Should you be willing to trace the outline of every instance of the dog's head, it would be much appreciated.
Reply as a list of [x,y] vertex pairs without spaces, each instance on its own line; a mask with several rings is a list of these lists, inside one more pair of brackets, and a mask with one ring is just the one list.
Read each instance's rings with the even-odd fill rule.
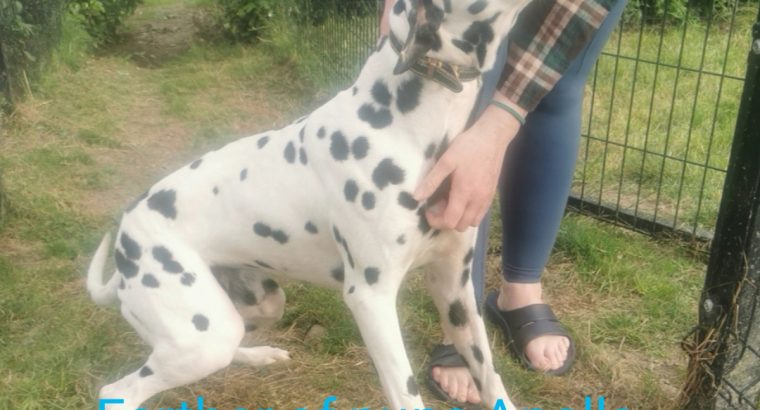
[[516,16],[529,0],[397,0],[390,13],[390,24],[391,32],[400,39],[406,39],[399,54],[399,60],[394,71],[398,74],[407,70],[413,62],[425,55],[452,64],[477,68],[481,71],[487,71],[493,66],[496,50],[501,40],[505,37],[512,26]]

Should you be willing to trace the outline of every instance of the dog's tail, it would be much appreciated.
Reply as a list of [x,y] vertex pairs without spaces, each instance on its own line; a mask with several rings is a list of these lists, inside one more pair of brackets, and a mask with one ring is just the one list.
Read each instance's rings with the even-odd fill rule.
[[108,255],[108,247],[111,242],[111,237],[110,233],[106,233],[94,255],[87,272],[87,288],[91,298],[96,304],[101,305],[112,304],[117,300],[116,289],[121,275],[114,274],[105,285],[103,282],[103,273]]

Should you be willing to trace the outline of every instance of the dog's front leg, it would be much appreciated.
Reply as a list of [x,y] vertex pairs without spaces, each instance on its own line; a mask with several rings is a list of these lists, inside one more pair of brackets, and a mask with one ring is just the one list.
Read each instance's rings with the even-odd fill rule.
[[[347,271],[344,298],[358,325],[363,339],[376,368],[387,399],[394,410],[403,409],[411,410],[424,408],[403,343],[396,307],[396,298],[398,285],[380,284],[368,285],[364,272],[355,272],[351,273]],[[352,284],[350,277],[361,278]],[[370,270],[370,278],[375,272]]]
[[516,406],[511,401],[507,394],[500,377],[495,370],[483,320],[476,303],[471,278],[473,253],[472,244],[473,232],[461,234],[452,231],[441,235],[441,240],[446,244],[440,250],[438,257],[431,263],[427,278],[427,287],[439,311],[442,326],[445,334],[454,344],[457,350],[464,358],[482,398],[485,408],[495,408],[500,399],[507,410],[515,410]]

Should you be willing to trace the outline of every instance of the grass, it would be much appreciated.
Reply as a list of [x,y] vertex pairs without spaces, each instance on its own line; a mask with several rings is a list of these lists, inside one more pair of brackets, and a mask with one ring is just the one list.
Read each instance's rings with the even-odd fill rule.
[[729,22],[717,22],[710,25],[695,19],[679,27],[629,26],[613,34],[592,76],[585,103],[584,138],[573,190],[588,200],[612,204],[616,207],[688,231],[714,229],[743,83],[746,60],[748,32],[756,13],[756,6],[743,6],[738,9],[731,32]]
[[[275,51],[271,48],[295,43],[274,39],[257,47],[198,43],[149,70],[136,65],[128,54],[87,52],[86,37],[69,25],[69,36],[53,65],[28,100],[20,104],[3,131],[0,163],[11,206],[9,218],[0,234],[0,402],[0,408],[29,409],[92,409],[98,387],[138,367],[148,350],[115,309],[96,308],[86,295],[82,273],[103,230],[111,227],[125,205],[164,173],[231,139],[287,123],[329,92],[309,93],[314,88],[302,76],[310,72],[292,68],[293,49]],[[684,375],[686,359],[677,344],[697,321],[696,305],[706,266],[689,251],[577,215],[566,216],[544,281],[548,298],[573,333],[579,348],[579,360],[569,378],[550,378],[525,371],[509,358],[500,336],[492,328],[489,332],[496,354],[496,365],[511,393],[522,403],[542,408],[583,407],[583,395],[606,395],[609,408],[673,408]],[[169,391],[152,400],[146,408],[172,407],[201,395],[221,410],[237,405],[280,408],[317,407],[329,393],[338,396],[338,407],[384,406],[380,385],[349,313],[335,293],[293,283],[285,287],[290,301],[284,320],[266,337],[271,344],[290,350],[295,359],[290,365],[257,370],[234,366],[196,384]],[[437,313],[423,289],[420,273],[413,273],[401,293],[399,306],[405,341],[419,384],[423,384],[427,353],[440,337]],[[164,14],[170,0],[148,0],[130,26],[131,31]],[[305,335],[316,323],[327,329],[326,337],[305,341]],[[490,286],[498,280],[498,259],[492,254],[488,262]],[[614,124],[626,120],[627,108],[612,110]],[[444,408],[423,389],[428,405]],[[597,114],[604,106],[600,88],[596,97]]]

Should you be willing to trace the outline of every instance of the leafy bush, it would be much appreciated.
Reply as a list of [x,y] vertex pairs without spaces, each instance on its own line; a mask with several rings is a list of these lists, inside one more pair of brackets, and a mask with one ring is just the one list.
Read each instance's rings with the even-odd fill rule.
[[84,26],[87,31],[98,43],[102,44],[110,42],[116,38],[117,30],[125,18],[132,14],[142,0],[71,0],[70,5],[70,10],[74,14],[82,17]]
[[221,10],[221,23],[226,33],[235,39],[245,41],[250,41],[258,39],[266,30],[270,20],[280,6],[278,6],[279,0],[217,0]]
[[61,23],[65,8],[65,0],[0,0],[0,86],[0,90],[4,95],[4,104],[12,104],[15,98],[24,94],[25,90],[29,88],[29,80],[35,78],[36,70],[56,45],[60,34]]
[[759,3],[759,0],[630,0],[623,15],[623,21],[627,23],[638,23],[642,21],[646,24],[660,24],[664,22],[671,24],[680,24],[692,19],[719,19],[726,20],[731,16],[736,2],[743,3]]
[[291,24],[305,24],[316,25],[324,23],[329,17],[355,17],[373,14],[376,10],[374,0],[216,0],[221,10],[221,25],[230,37],[237,40],[248,41],[258,40],[267,36],[271,29],[275,19],[286,20]]

